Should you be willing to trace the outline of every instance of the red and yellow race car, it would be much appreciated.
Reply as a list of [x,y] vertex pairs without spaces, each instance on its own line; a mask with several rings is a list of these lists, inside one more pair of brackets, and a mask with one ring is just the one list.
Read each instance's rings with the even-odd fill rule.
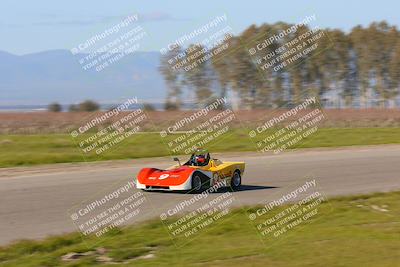
[[180,163],[164,170],[155,168],[143,168],[138,174],[136,183],[137,189],[150,190],[165,190],[169,191],[182,190],[187,191],[200,192],[214,185],[223,184],[237,191],[241,185],[241,178],[245,169],[245,162],[223,162],[217,159],[211,158],[210,153],[204,149],[197,149],[191,156],[187,162],[181,165],[178,158],[173,158]]

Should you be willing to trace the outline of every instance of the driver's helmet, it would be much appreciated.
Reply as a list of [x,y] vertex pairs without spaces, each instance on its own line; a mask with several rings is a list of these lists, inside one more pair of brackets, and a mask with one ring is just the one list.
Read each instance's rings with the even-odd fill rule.
[[195,150],[193,157],[194,155],[194,162],[197,164],[204,164],[206,162],[208,151],[204,149],[196,149],[196,152]]
[[203,163],[207,160],[206,159],[204,155],[195,155],[195,163],[200,164],[205,164]]

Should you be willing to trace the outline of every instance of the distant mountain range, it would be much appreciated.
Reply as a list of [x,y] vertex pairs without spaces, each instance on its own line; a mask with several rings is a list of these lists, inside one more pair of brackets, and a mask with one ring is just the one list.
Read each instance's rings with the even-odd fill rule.
[[101,103],[116,103],[127,98],[135,96],[141,99],[159,101],[165,98],[166,91],[163,79],[158,70],[160,53],[156,52],[138,52],[126,55],[118,61],[99,72],[92,69],[85,71],[79,63],[79,59],[84,55],[73,55],[69,50],[52,50],[19,56],[0,51],[0,106],[15,105],[43,105],[55,101],[65,104],[75,103],[87,99],[95,100]]

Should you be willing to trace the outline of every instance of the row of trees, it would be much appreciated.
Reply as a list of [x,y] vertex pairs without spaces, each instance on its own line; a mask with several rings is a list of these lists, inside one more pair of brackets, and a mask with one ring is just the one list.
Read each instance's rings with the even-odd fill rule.
[[[69,105],[68,110],[70,112],[91,112],[98,111],[100,108],[100,104],[94,101],[90,100],[86,100],[78,104],[73,104]],[[55,102],[48,104],[47,110],[51,112],[61,112],[64,110],[63,109],[62,105],[56,102]],[[143,109],[147,111],[155,111],[156,109],[154,106],[149,103],[144,103],[143,105]],[[116,107],[112,107],[107,110],[111,110]]]
[[[191,45],[185,49],[176,47],[161,57],[160,70],[165,79],[168,89],[166,108],[178,109],[182,106],[183,98],[190,93],[199,103],[214,97],[226,96],[228,91],[232,92],[237,95],[240,102],[240,108],[248,109],[277,107],[301,102],[306,96],[315,96],[323,102],[333,91],[346,107],[369,107],[374,106],[385,107],[394,102],[399,93],[400,75],[400,33],[395,26],[389,26],[386,22],[373,23],[366,28],[359,26],[355,27],[348,33],[338,30],[326,29],[315,31],[314,35],[322,31],[323,37],[317,40],[317,48],[302,56],[292,64],[286,67],[277,69],[269,68],[261,69],[257,61],[266,55],[275,52],[292,41],[299,38],[311,29],[302,25],[279,40],[274,42],[262,51],[250,56],[249,48],[271,36],[281,33],[294,25],[284,23],[264,24],[259,27],[252,25],[238,36],[230,36],[216,46],[208,48],[198,44]],[[275,53],[276,58],[284,53]]]
[[[91,112],[99,110],[100,106],[99,104],[91,100],[86,100],[78,104],[73,104],[68,107],[68,111],[71,112]],[[62,105],[56,102],[49,104],[47,109],[51,112],[59,112],[63,111]]]

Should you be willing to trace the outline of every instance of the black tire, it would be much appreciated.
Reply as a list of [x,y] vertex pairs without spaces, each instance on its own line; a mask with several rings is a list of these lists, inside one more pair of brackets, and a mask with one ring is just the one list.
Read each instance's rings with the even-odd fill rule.
[[241,186],[241,175],[239,170],[236,170],[233,174],[231,180],[231,184],[230,182],[231,188],[234,192],[235,191],[239,190]]
[[210,180],[210,178],[200,172],[194,172],[192,176],[192,187],[191,192],[194,193],[200,193],[204,191],[205,189],[209,188]]

